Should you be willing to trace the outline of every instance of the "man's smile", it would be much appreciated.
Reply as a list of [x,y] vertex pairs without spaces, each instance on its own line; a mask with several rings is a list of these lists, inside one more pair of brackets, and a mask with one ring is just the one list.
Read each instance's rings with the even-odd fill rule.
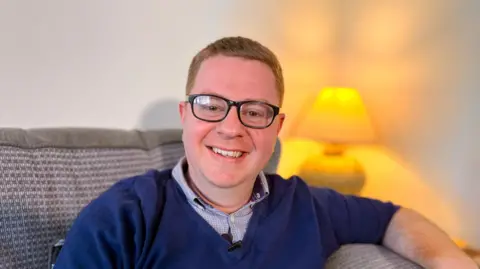
[[223,159],[228,159],[238,161],[243,159],[249,154],[246,152],[241,150],[233,149],[227,149],[216,147],[211,146],[207,146],[207,147],[211,153],[213,153],[216,157],[220,157]]

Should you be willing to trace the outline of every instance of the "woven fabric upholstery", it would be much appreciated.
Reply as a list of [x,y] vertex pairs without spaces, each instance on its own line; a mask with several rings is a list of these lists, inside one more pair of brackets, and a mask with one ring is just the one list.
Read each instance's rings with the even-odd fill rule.
[[374,245],[362,244],[354,244],[343,246],[328,259],[325,269],[335,269],[339,268],[346,269],[358,269],[356,268],[369,269],[418,269],[422,267],[406,259],[383,247]]
[[[158,169],[171,168],[184,154],[180,130],[132,132],[109,130],[62,129],[56,130],[40,130],[28,131],[13,129],[2,129],[0,135],[0,268],[20,268],[43,269],[47,268],[49,247],[57,240],[65,237],[67,231],[79,212],[85,205],[118,180],[142,173],[149,169]],[[276,168],[279,154],[277,151],[265,171],[275,172],[267,169]]]

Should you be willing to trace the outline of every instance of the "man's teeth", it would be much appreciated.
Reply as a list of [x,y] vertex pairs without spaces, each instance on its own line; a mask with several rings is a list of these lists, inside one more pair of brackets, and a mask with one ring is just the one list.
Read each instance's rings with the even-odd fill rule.
[[212,150],[216,153],[221,155],[227,157],[237,158],[243,155],[243,153],[238,151],[229,151],[223,150],[213,147],[212,146]]

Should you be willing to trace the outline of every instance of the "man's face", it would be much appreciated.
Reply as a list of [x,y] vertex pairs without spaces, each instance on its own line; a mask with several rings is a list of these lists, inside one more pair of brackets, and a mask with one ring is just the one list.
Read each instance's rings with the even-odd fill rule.
[[[236,107],[232,106],[225,119],[220,122],[207,122],[196,118],[193,114],[190,104],[186,102],[181,102],[179,107],[183,128],[183,140],[189,167],[189,174],[197,180],[202,180],[204,184],[208,184],[220,188],[229,188],[245,184],[249,181],[253,181],[271,157],[276,140],[284,119],[284,114],[278,115],[270,126],[264,129],[255,129],[244,126],[239,120]],[[209,58],[203,62],[196,76],[194,85],[190,94],[212,94],[234,101],[254,100],[263,101],[276,106],[279,106],[279,97],[276,89],[275,78],[268,66],[262,62],[235,57],[219,56]],[[225,156],[225,151],[236,152],[242,152],[240,157],[237,153],[232,156]],[[218,153],[218,149],[223,150],[223,155]]]

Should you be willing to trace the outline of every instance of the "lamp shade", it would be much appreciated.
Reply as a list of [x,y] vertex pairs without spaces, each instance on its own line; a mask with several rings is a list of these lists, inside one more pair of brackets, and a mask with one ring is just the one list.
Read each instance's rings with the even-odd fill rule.
[[293,129],[294,136],[309,139],[331,143],[367,143],[374,142],[376,136],[372,124],[361,97],[355,89],[347,88],[325,88],[319,92],[312,106],[307,107],[297,118],[297,126]]

